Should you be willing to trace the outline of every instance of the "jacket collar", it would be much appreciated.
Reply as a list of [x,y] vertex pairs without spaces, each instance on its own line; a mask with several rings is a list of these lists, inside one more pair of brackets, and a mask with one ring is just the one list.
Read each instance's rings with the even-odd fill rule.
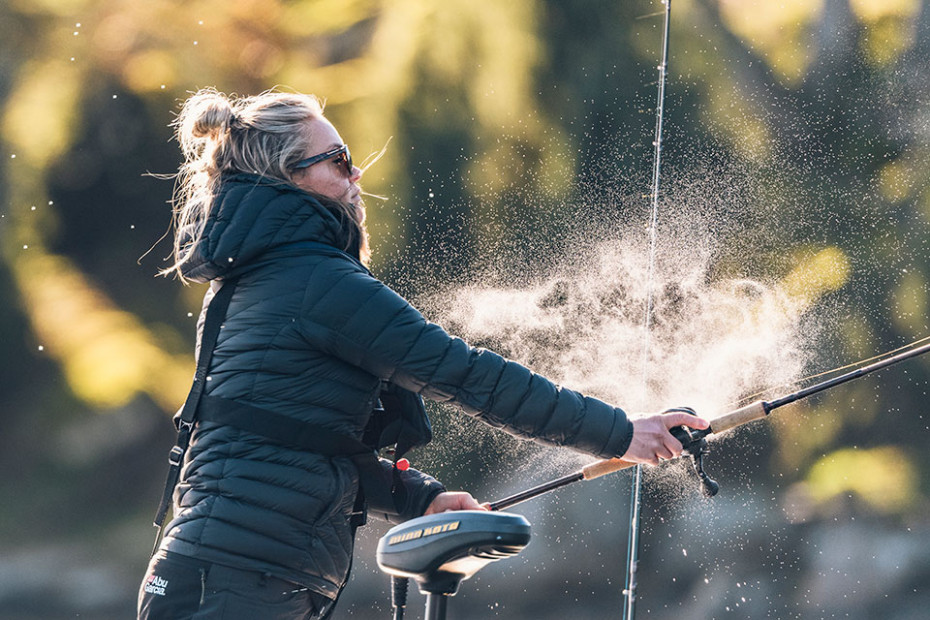
[[310,242],[332,247],[337,251],[345,246],[346,232],[341,228],[339,217],[312,195],[294,186],[256,175],[238,173],[224,177],[204,227],[202,235],[189,259],[182,267],[185,278],[200,282],[227,277],[248,267],[258,258],[276,249],[302,242]]

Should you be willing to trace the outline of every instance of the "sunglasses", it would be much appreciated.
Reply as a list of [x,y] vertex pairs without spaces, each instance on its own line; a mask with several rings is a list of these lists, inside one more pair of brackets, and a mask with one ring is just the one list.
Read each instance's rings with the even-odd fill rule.
[[347,145],[342,145],[320,154],[301,160],[290,167],[295,170],[307,168],[315,164],[328,160],[338,158],[338,162],[343,165],[347,176],[351,177],[354,170],[354,166],[352,158]]

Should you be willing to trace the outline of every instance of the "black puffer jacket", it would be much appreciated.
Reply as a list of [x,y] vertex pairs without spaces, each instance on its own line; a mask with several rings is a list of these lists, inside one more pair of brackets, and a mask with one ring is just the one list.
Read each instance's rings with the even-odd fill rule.
[[[309,244],[343,247],[344,235],[335,214],[307,193],[247,174],[225,178],[194,257],[185,267],[185,275],[200,282],[240,276],[211,363],[206,393],[256,406],[360,438],[385,380],[434,400],[455,404],[467,413],[517,436],[573,448],[602,458],[623,455],[632,437],[632,427],[622,410],[555,385],[522,366],[485,350],[473,348],[426,320],[402,298],[372,276],[356,259],[334,248],[332,252],[308,251]],[[266,571],[333,598],[346,575],[352,548],[350,517],[359,477],[350,458],[331,458],[287,448],[232,426],[203,423],[195,431],[175,499],[175,517],[167,526],[163,549],[243,568]],[[442,486],[429,477],[409,469],[404,475],[409,500],[399,519],[419,516]]]

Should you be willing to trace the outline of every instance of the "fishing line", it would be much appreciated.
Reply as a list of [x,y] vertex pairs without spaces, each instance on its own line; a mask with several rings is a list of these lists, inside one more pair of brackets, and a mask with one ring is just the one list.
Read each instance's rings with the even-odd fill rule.
[[736,407],[759,398],[765,395],[836,373],[853,368],[859,369],[872,363],[894,357],[904,352],[920,348],[922,344],[930,341],[930,336],[926,336],[897,348],[851,363],[804,377],[793,382],[772,386],[750,395],[745,396],[728,404],[725,408]]
[[[671,0],[662,0],[665,7],[661,63],[658,67],[659,76],[658,80],[655,130],[653,146],[654,150],[652,185],[652,207],[649,229],[649,247],[647,276],[646,305],[643,323],[642,374],[642,396],[641,401],[645,407],[647,401],[648,379],[648,365],[653,308],[654,279],[659,201],[664,111],[664,100],[668,58]],[[639,540],[641,517],[642,465],[637,465],[632,477],[630,518],[628,534],[625,586],[623,593],[625,598],[623,620],[633,620],[635,612]]]

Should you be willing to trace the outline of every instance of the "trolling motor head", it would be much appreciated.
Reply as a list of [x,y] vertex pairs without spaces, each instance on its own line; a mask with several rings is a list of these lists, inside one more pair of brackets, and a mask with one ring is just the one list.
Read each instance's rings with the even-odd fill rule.
[[[700,481],[702,492],[706,497],[713,497],[719,492],[719,484],[708,476],[703,468],[703,457],[708,449],[706,436],[712,432],[710,429],[700,430],[682,426],[670,428],[669,432],[683,445],[682,455],[690,457],[693,467]],[[696,412],[692,409],[687,407],[679,407],[664,411],[663,413],[677,412],[697,416]]]
[[454,595],[460,583],[491,562],[516,555],[530,542],[530,524],[523,516],[507,513],[475,510],[471,511],[454,511],[416,518],[394,527],[381,538],[377,550],[377,562],[382,571],[394,576],[411,577],[416,580],[421,592],[429,594]]

